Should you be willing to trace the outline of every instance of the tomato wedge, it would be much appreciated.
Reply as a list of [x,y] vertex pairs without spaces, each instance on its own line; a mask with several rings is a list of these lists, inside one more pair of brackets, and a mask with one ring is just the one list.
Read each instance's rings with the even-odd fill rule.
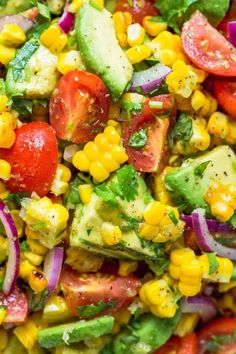
[[85,143],[91,140],[95,137],[97,130],[102,130],[102,123],[106,123],[108,118],[109,106],[109,94],[103,82],[97,75],[83,71],[75,70],[66,74],[59,80],[51,98],[49,108],[50,118],[50,122],[58,138],[76,143]]
[[226,80],[228,79],[219,79],[215,78],[213,82],[215,96],[219,104],[225,112],[229,114],[232,118],[236,119],[236,79]]
[[12,292],[8,295],[7,296],[1,292],[0,293],[0,306],[6,306],[7,310],[7,314],[4,320],[4,323],[21,323],[25,321],[27,316],[28,310],[28,301],[26,295],[17,287],[15,287]]
[[[159,167],[166,150],[167,134],[170,123],[170,119],[168,117],[168,113],[172,118],[176,111],[175,109],[173,95],[171,94],[166,94],[153,97],[144,103],[144,108],[140,114],[132,115],[132,119],[131,124],[127,122],[124,126],[123,132],[124,146],[129,157],[128,162],[134,166],[138,171],[145,172],[155,172]],[[146,145],[142,148],[135,148],[130,145],[130,140],[134,133],[140,132],[142,129],[146,129],[147,139]],[[150,101],[155,102],[159,102],[163,105],[162,109],[150,108]]]
[[185,23],[182,29],[182,42],[185,53],[195,65],[208,72],[221,76],[236,76],[236,49],[231,43],[226,40],[224,36],[208,23],[207,19],[200,11],[196,11],[188,22]]
[[16,129],[16,139],[12,147],[8,149],[0,149],[0,158],[9,162],[11,166],[11,179],[6,183],[11,192],[26,192],[30,193],[35,192],[41,197],[47,194],[49,190],[55,175],[58,162],[58,149],[55,135],[50,125],[44,122],[33,122],[21,126],[20,128]]
[[157,350],[154,354],[197,354],[197,340],[196,335],[197,334],[194,333],[186,335],[184,337],[180,337],[174,336],[165,344]]
[[[91,273],[84,274],[80,274],[76,272],[68,267],[66,267],[62,272],[60,282],[67,304],[72,313],[81,318],[90,318],[107,314],[112,314],[118,312],[121,308],[125,308],[131,303],[133,298],[137,295],[139,287],[141,286],[141,282],[133,274],[126,277],[115,276],[102,273],[90,274]],[[91,313],[91,308],[85,308],[84,305],[93,305],[92,311]],[[78,308],[83,306],[80,311]]]
[[[219,318],[207,324],[199,331],[198,338],[198,348],[199,352],[203,353],[204,347],[206,343],[212,340],[212,336],[227,335],[230,337],[235,330],[236,332],[236,318]],[[236,343],[224,343],[226,344],[222,344],[222,346],[217,353],[218,354],[232,354],[236,353]]]
[[142,21],[145,16],[154,16],[158,15],[158,12],[154,5],[154,2],[150,0],[131,0],[133,1],[127,0],[118,0],[115,10],[116,11],[126,11],[132,14],[134,21],[139,23],[142,24]]

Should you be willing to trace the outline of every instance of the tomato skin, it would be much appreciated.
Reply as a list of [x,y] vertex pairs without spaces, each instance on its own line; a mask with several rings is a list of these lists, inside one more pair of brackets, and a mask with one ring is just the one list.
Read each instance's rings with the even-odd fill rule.
[[16,129],[16,139],[12,147],[8,149],[0,149],[0,158],[9,162],[11,166],[11,178],[6,184],[10,191],[15,192],[26,192],[30,193],[35,192],[41,197],[47,194],[50,188],[55,175],[58,162],[58,149],[55,135],[50,125],[44,122],[33,122],[21,126],[20,128]]
[[231,116],[232,118],[236,119],[236,79],[229,80],[225,79],[219,79],[215,78],[213,82],[214,88],[214,94],[218,102],[225,112]]
[[207,18],[198,11],[196,11],[192,16],[190,20],[185,23],[182,29],[182,35],[181,35],[183,47],[186,54],[196,66],[208,72],[221,76],[229,76],[231,77],[236,76],[236,50],[234,46],[224,38],[224,36],[208,23]]
[[[203,348],[205,343],[214,335],[231,335],[236,328],[236,318],[229,318],[223,317],[215,320],[209,323],[208,323],[199,331],[198,336],[198,349],[200,353],[202,349]],[[224,345],[224,348],[217,352],[219,354],[233,354],[235,351],[236,347],[236,343],[230,343],[230,345]],[[231,349],[235,350],[231,352]],[[230,351],[226,351],[226,349],[228,350]]]
[[5,318],[3,323],[20,323],[24,322],[27,316],[28,310],[28,301],[26,295],[17,287],[15,287],[10,294],[6,296],[6,295],[1,292],[0,293],[0,305],[3,305],[7,307],[7,314]]
[[99,301],[103,300],[105,302],[116,301],[116,306],[99,313],[98,316],[106,314],[112,314],[118,312],[121,308],[125,308],[131,303],[133,298],[137,295],[138,289],[141,285],[139,279],[132,275],[125,277],[116,276],[99,273],[93,274],[89,273],[85,274],[80,274],[68,267],[65,267],[62,272],[60,281],[67,305],[72,313],[77,316],[80,317],[76,307],[92,304],[96,305]]
[[154,5],[153,1],[147,0],[132,0],[132,5],[131,7],[128,0],[118,0],[118,2],[116,6],[115,11],[121,11],[125,12],[126,11],[131,13],[134,20],[134,22],[138,22],[138,23],[142,24],[142,21],[145,16],[157,16],[158,12]]
[[197,340],[196,335],[195,333],[191,333],[184,336],[185,337],[180,337],[174,336],[165,344],[157,350],[154,354],[173,354],[171,353],[180,354],[197,354]]
[[50,122],[58,138],[76,143],[85,143],[93,139],[97,135],[93,131],[101,128],[101,123],[106,123],[109,111],[109,96],[108,91],[102,80],[97,75],[84,71],[74,70],[66,74],[59,80],[51,98],[49,108]]
[[[170,119],[166,118],[155,118],[154,114],[161,114],[165,115],[168,111],[172,110],[171,117],[172,119],[176,112],[172,93],[153,97],[150,100],[153,101],[158,101],[163,103],[163,109],[151,109],[149,105],[149,100],[144,102],[144,108],[140,114],[132,115],[132,123],[128,122],[124,124],[123,133],[124,146],[129,157],[128,162],[134,166],[136,170],[143,172],[155,172],[160,166],[161,161],[166,150],[166,139],[168,130],[170,123]],[[146,146],[140,149],[136,149],[129,146],[129,140],[132,134],[145,127],[149,128],[147,134],[148,138]]]

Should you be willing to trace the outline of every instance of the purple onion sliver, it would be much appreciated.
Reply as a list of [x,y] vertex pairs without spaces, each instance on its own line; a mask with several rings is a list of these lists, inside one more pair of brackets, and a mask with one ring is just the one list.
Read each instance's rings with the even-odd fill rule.
[[64,11],[60,20],[59,19],[58,25],[64,33],[68,33],[73,29],[74,25],[74,23],[75,17],[73,13],[68,12],[68,4],[67,4],[64,9]]
[[216,305],[210,297],[203,295],[197,295],[195,296],[182,298],[181,303],[180,301],[181,309],[182,313],[198,313],[201,318],[203,322],[205,322],[209,321],[215,317],[217,313]]
[[[206,222],[210,232],[213,233],[235,233],[236,235],[236,229],[235,229],[230,225],[226,223],[223,223],[213,219],[206,219]],[[191,215],[181,214],[181,220],[183,220],[186,224],[186,226],[192,228],[192,217]]]
[[228,33],[229,40],[234,46],[235,48],[236,46],[236,21],[230,21],[230,23],[229,21],[227,25]]
[[59,280],[60,277],[63,260],[64,251],[63,247],[55,247],[47,252],[44,263],[44,274],[48,281],[48,287],[49,295],[50,295],[54,292],[57,287]]
[[0,201],[0,219],[4,227],[9,243],[9,252],[7,264],[6,272],[2,288],[4,293],[7,295],[11,292],[16,283],[18,276],[19,272],[20,254],[20,248],[18,234],[17,230],[8,208],[4,202]]

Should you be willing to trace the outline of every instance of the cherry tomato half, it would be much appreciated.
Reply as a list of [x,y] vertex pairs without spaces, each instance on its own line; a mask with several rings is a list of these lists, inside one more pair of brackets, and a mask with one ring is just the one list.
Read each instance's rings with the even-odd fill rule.
[[184,337],[180,337],[174,336],[165,344],[157,350],[154,354],[173,354],[171,353],[180,354],[197,354],[197,342],[196,335],[197,334],[194,333],[186,335]]
[[225,79],[215,78],[213,82],[214,92],[216,98],[219,104],[225,112],[231,116],[232,118],[236,119],[236,79],[229,79],[231,80]]
[[7,314],[4,320],[4,323],[20,323],[24,322],[27,316],[28,310],[28,301],[26,295],[17,287],[15,287],[12,292],[8,295],[7,296],[0,292],[0,305],[6,306],[7,310]]

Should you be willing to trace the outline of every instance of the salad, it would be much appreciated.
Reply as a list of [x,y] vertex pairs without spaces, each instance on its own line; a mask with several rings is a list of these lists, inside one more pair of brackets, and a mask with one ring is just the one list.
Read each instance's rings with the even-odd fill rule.
[[0,325],[0,354],[184,354],[236,354],[236,48],[236,2],[228,0],[104,0],[10,0],[1,0],[0,5]]

